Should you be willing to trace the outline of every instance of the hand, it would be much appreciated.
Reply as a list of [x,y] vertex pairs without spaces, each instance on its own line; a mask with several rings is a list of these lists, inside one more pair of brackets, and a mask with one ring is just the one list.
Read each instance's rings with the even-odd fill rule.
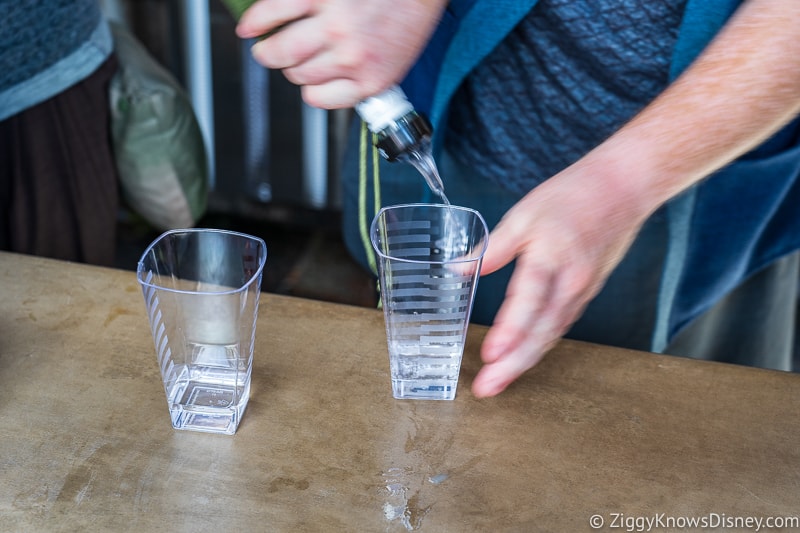
[[261,0],[249,8],[242,16],[236,29],[238,37],[253,38],[281,29],[253,46],[252,54],[257,61],[268,68],[281,69],[288,80],[302,87],[302,97],[309,105],[329,109],[351,107],[365,98],[379,93],[402,79],[415,61],[435,29],[447,0]]
[[647,211],[638,207],[638,203],[619,191],[605,189],[611,180],[604,182],[591,166],[579,162],[537,187],[508,211],[491,235],[481,274],[491,273],[516,258],[517,262],[509,283],[504,301],[483,343],[481,354],[485,364],[474,380],[472,390],[477,397],[493,396],[501,392],[520,375],[540,361],[546,352],[563,336],[603,285],[613,269],[620,261],[646,218]]

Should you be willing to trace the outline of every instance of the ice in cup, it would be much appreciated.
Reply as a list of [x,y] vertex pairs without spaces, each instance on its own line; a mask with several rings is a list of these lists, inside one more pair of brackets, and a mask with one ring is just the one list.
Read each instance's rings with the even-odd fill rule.
[[158,237],[144,252],[137,266],[137,277],[142,289],[173,428],[227,434],[235,434],[249,400],[255,336],[262,274],[268,252],[263,239],[236,232],[211,229],[170,230]]
[[484,220],[477,211],[463,207],[433,204],[407,204],[385,207],[379,211],[372,222],[370,233],[372,244],[377,254],[380,286],[387,336],[393,396],[398,399],[422,399],[451,400],[455,398],[465,341],[482,259],[488,243],[488,229]]

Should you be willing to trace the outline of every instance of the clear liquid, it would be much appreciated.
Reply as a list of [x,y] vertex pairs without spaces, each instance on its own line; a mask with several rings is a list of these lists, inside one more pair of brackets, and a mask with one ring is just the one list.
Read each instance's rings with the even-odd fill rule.
[[393,392],[394,398],[403,399],[453,400],[455,396],[463,350],[463,345],[459,343],[440,344],[427,346],[416,343],[391,343],[389,347]]
[[[430,148],[430,142],[423,142],[415,149],[408,150],[401,156],[401,160],[412,164],[422,175],[432,192],[437,195],[448,208],[444,223],[443,238],[436,242],[438,248],[445,251],[445,255],[451,259],[466,252],[468,239],[466,228],[457,223],[458,219],[454,214],[451,203],[445,193],[444,186]],[[452,253],[455,249],[458,253]]]
[[246,360],[239,359],[238,345],[195,345],[194,350],[193,364],[177,365],[175,371],[178,378],[168,384],[167,396],[172,423],[175,429],[181,429],[228,434],[235,433],[249,399],[250,381],[250,374]]
[[[455,397],[464,343],[429,344],[392,342],[389,347],[393,393],[394,398],[403,399],[453,400]],[[457,219],[454,215],[451,204],[444,191],[444,185],[431,152],[429,142],[420,144],[419,149],[407,151],[400,159],[413,165],[421,174],[432,192],[438,196],[447,207],[443,237],[435,242],[439,252],[450,258],[463,254],[466,250],[466,229],[455,223]]]
[[445,193],[444,189],[444,185],[439,173],[438,168],[432,155],[429,142],[424,142],[416,149],[409,150],[402,155],[400,159],[411,164],[418,170],[425,180],[432,192],[441,198],[445,205],[450,206],[450,202]]

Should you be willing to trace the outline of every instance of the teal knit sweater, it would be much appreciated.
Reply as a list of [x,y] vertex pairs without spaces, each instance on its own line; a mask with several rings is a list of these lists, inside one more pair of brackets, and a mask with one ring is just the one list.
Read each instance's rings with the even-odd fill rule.
[[98,68],[111,52],[113,47],[109,31],[96,0],[0,0],[0,120],[4,119],[53,96],[84,79]]

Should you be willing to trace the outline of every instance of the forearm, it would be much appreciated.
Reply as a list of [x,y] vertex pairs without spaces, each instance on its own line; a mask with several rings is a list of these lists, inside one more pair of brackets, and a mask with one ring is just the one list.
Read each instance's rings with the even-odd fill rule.
[[685,73],[629,123],[577,164],[603,169],[602,187],[615,192],[648,214],[668,200],[762,142],[796,116],[800,110],[800,5],[797,0],[749,0],[739,9],[723,30]]

